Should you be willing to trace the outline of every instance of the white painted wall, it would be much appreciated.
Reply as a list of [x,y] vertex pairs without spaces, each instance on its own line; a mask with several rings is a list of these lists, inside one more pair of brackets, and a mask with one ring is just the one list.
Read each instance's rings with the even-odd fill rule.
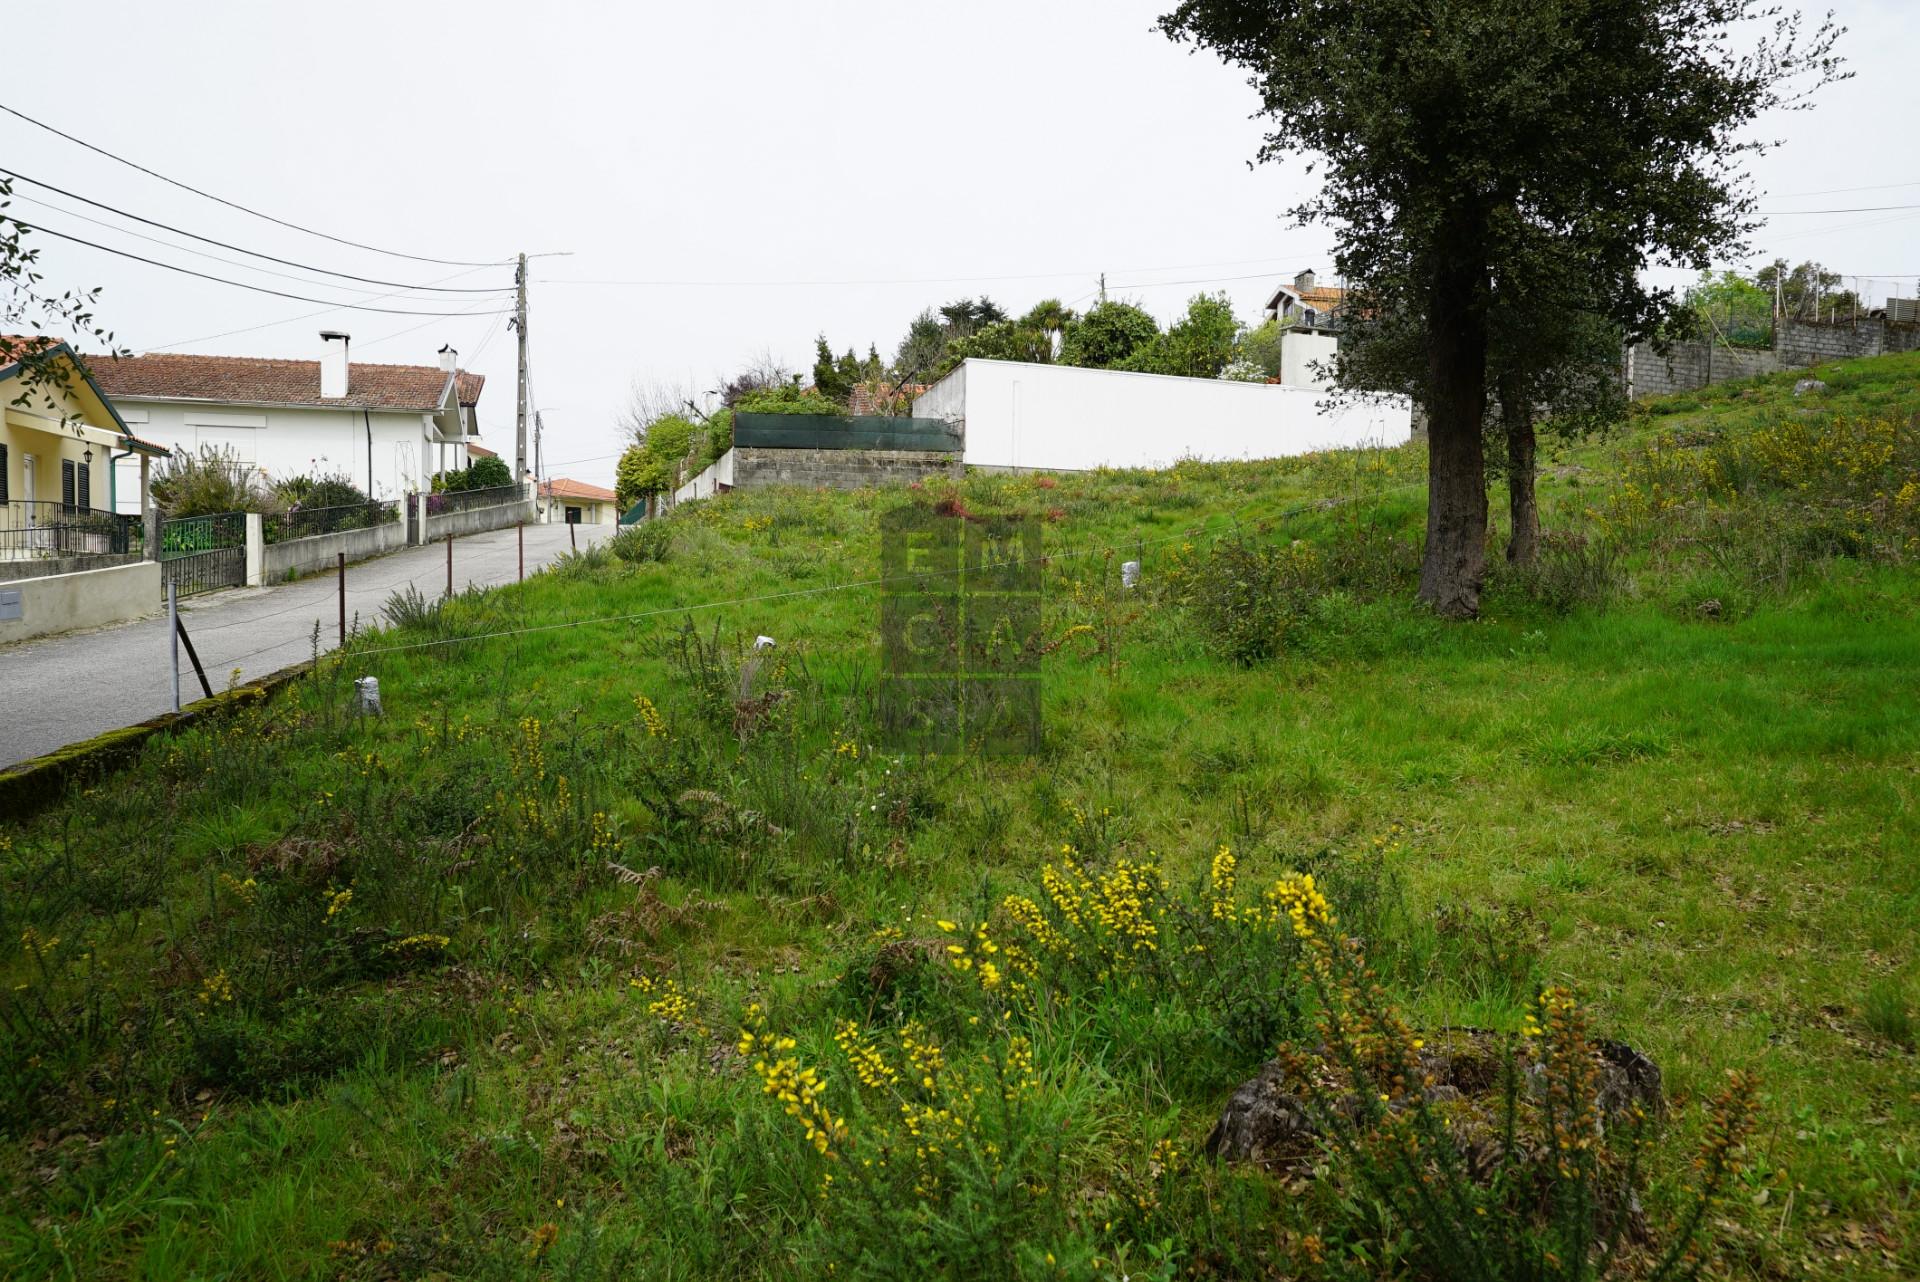
[[963,421],[965,431],[964,461],[968,465],[1081,471],[1098,467],[1166,467],[1182,459],[1237,460],[1282,457],[1324,449],[1401,444],[1411,437],[1411,413],[1406,401],[1354,404],[1333,411],[1329,394],[1307,388],[975,359],[971,359],[914,401],[913,416]]
[[672,502],[677,503],[696,498],[711,497],[720,492],[722,486],[731,489],[734,484],[735,453],[730,449],[712,464],[673,492]]
[[81,629],[107,626],[155,614],[162,601],[161,565],[156,561],[140,561],[125,565],[15,581],[0,585],[0,590],[18,594],[19,618],[0,621],[0,644]]
[[1326,389],[1332,386],[1330,377],[1338,346],[1337,338],[1332,333],[1302,329],[1283,330],[1280,335],[1281,381],[1285,386],[1315,389]]
[[[202,445],[230,448],[239,458],[258,467],[270,482],[295,475],[342,473],[364,490],[368,480],[368,430],[360,410],[313,407],[279,408],[124,398],[114,402],[130,429],[139,438],[196,454]],[[420,413],[372,410],[374,498],[394,499],[413,489],[425,490],[433,472],[469,465],[465,443],[441,445],[435,437],[433,416]],[[117,491],[120,512],[138,511],[138,459],[118,462]]]

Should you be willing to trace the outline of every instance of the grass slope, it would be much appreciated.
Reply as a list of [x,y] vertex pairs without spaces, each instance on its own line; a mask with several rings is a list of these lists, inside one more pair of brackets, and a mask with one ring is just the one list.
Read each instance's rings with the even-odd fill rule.
[[[363,639],[340,665],[268,708],[175,736],[26,825],[0,824],[0,926],[19,941],[0,1001],[0,1272],[25,1277],[811,1276],[888,1272],[878,1238],[898,1225],[833,1220],[806,1151],[732,1043],[755,1004],[823,1064],[839,1018],[890,1031],[956,1000],[934,919],[979,920],[1005,892],[1031,890],[1065,843],[1102,858],[1147,858],[1187,885],[1227,843],[1250,880],[1309,865],[1356,900],[1412,1024],[1515,1027],[1543,981],[1576,987],[1600,1031],[1644,1049],[1664,1068],[1681,1140],[1729,1067],[1757,1069],[1765,1085],[1751,1157],[1719,1230],[1729,1276],[1913,1276],[1920,1125],[1913,1028],[1920,651],[1908,465],[1920,356],[1830,366],[1822,397],[1795,399],[1781,377],[1646,406],[1620,438],[1556,444],[1541,490],[1553,554],[1534,577],[1496,567],[1480,622],[1442,626],[1407,601],[1424,503],[1414,450],[1056,478],[969,478],[958,497],[971,512],[1031,512],[1047,529],[1045,750],[1035,759],[905,758],[873,744],[879,514],[901,494],[737,493],[676,515],[664,561],[589,558]],[[928,1275],[1291,1275],[1303,1222],[1269,1178],[1192,1162],[1223,1098],[1263,1057],[1214,1038],[1166,1003],[1116,1001],[1034,1037],[1041,1102],[1074,1193],[1056,1218],[956,1202],[954,1241],[1031,1237],[977,1261],[949,1243]],[[1220,653],[1218,537],[1313,561],[1272,628],[1280,653],[1246,667]],[[744,741],[731,720],[743,640],[779,639],[763,683],[790,696]],[[347,678],[379,675],[387,718],[352,718]],[[1139,558],[1143,590],[1119,589],[1118,561]]]

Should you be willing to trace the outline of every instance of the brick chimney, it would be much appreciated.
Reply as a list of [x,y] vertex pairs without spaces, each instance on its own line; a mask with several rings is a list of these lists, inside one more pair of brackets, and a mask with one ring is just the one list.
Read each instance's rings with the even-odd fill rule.
[[349,352],[350,336],[342,331],[323,331],[320,335],[323,345],[320,363],[320,394],[323,399],[337,399],[347,397],[349,390]]
[[1294,280],[1294,288],[1299,291],[1309,290],[1315,287],[1316,275],[1313,269],[1307,269],[1298,273]]

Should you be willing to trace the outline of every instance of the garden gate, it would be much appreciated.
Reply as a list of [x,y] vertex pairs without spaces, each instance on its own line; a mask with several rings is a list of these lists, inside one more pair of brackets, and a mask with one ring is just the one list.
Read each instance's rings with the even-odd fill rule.
[[172,585],[181,596],[224,587],[243,585],[246,578],[245,513],[233,512],[161,521],[160,557],[164,585]]

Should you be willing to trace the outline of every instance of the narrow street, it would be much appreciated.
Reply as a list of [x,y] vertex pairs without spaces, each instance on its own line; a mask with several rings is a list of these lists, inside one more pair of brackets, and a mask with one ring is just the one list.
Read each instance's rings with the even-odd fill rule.
[[[164,611],[156,617],[129,624],[24,642],[0,651],[0,764],[1,768],[172,709],[168,638]],[[215,691],[224,688],[235,667],[244,680],[258,677],[311,657],[314,625],[319,624],[322,650],[335,648],[338,629],[338,597],[333,573],[278,586],[217,591],[182,601],[182,616]],[[446,547],[435,543],[347,566],[347,620],[368,627],[391,594],[411,583],[428,598],[440,595],[446,587]],[[509,584],[517,577],[516,532],[510,528],[459,538],[454,543],[455,588]],[[566,552],[570,544],[566,525],[526,526],[526,565],[529,574]],[[181,698],[188,703],[202,695],[183,650]],[[609,536],[611,526],[575,526],[582,547]]]

